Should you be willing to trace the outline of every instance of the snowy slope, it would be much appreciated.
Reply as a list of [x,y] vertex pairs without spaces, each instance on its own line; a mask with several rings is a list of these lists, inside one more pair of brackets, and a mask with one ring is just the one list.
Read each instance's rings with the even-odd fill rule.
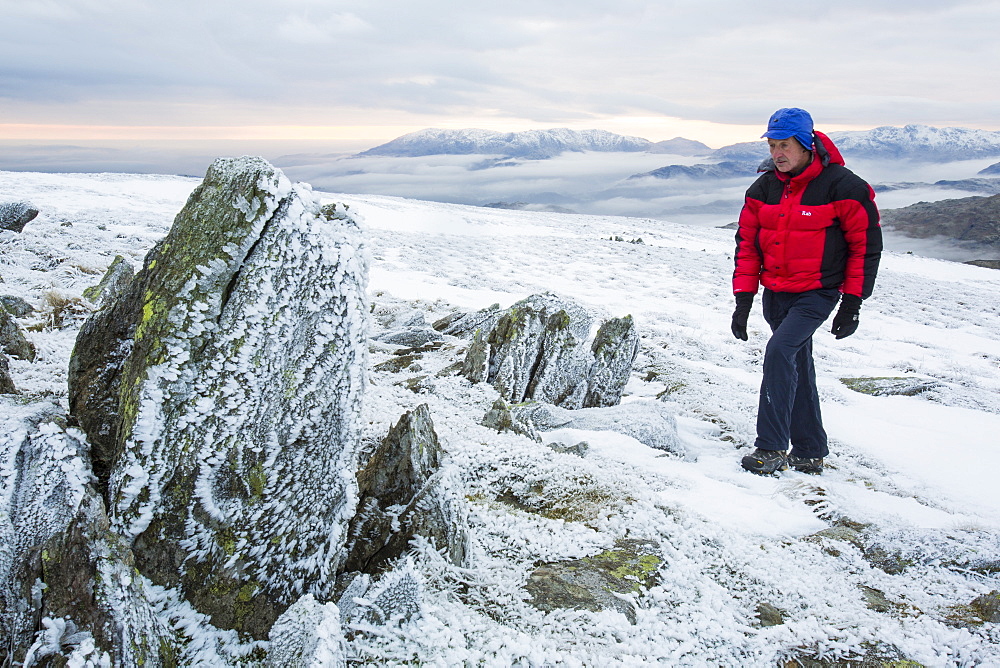
[[[732,231],[687,227],[651,219],[518,212],[364,195],[327,195],[360,211],[369,229],[372,253],[371,292],[377,315],[423,311],[428,322],[456,310],[508,304],[546,289],[574,298],[601,316],[632,314],[644,340],[625,402],[660,397],[677,411],[688,458],[666,457],[625,436],[602,432],[556,434],[567,443],[585,439],[592,446],[586,459],[554,453],[525,438],[484,429],[478,422],[495,397],[493,389],[434,372],[461,358],[465,342],[452,338],[420,373],[433,378],[431,389],[416,393],[398,384],[407,374],[374,373],[365,408],[371,436],[378,437],[406,410],[427,402],[444,448],[466,473],[473,525],[475,570],[458,572],[426,548],[418,551],[417,565],[426,579],[425,615],[410,625],[360,633],[350,645],[354,658],[371,664],[474,665],[770,665],[787,656],[859,657],[872,647],[888,648],[927,666],[1000,664],[1000,629],[996,623],[969,628],[949,622],[974,598],[1000,588],[1000,577],[982,561],[1000,562],[1000,496],[995,491],[1000,452],[1000,272],[909,255],[886,255],[874,296],[863,306],[858,334],[839,342],[821,331],[814,347],[832,454],[823,475],[752,476],[737,463],[751,439],[766,327],[756,306],[747,343],[735,340],[729,332]],[[54,292],[72,300],[119,254],[135,264],[165,231],[197,180],[174,177],[0,173],[0,200],[29,199],[43,212],[21,235],[0,232],[0,294],[22,295],[41,312],[22,321],[40,352],[34,365],[12,359],[14,382],[25,393],[65,397],[65,369],[79,317],[62,329],[42,328]],[[660,584],[636,598],[636,624],[613,612],[540,612],[526,604],[523,585],[537,562],[576,558],[606,550],[620,537],[653,539],[664,558]],[[606,507],[572,520],[544,518],[488,499],[513,477],[583,485],[609,500]],[[839,519],[867,525],[870,541],[907,558],[908,568],[894,575],[875,567],[848,541],[807,539]],[[917,396],[872,397],[849,390],[839,378],[898,375],[930,382],[932,388]],[[198,639],[188,660],[211,663],[239,653],[237,640],[173,609]],[[761,628],[755,616],[762,601],[790,613],[784,624]],[[869,589],[883,593],[890,610],[875,611],[866,603]],[[375,348],[372,363],[390,356],[389,349]]]

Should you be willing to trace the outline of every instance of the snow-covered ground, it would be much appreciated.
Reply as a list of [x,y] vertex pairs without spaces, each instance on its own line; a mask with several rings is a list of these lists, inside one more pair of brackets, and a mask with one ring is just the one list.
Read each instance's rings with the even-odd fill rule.
[[[444,449],[463,471],[472,517],[474,569],[461,572],[423,548],[415,561],[427,581],[424,615],[406,626],[359,633],[350,645],[356,659],[376,665],[769,665],[794,655],[846,659],[889,648],[927,666],[1000,665],[1000,624],[964,625],[954,622],[973,599],[1000,588],[1000,272],[912,255],[885,254],[874,296],[864,303],[858,334],[838,342],[824,329],[816,336],[815,357],[832,453],[821,477],[792,472],[764,478],[741,471],[739,459],[753,439],[757,389],[767,329],[756,305],[747,343],[730,335],[733,233],[649,219],[510,211],[375,196],[323,194],[324,201],[344,201],[361,214],[369,230],[372,256],[371,297],[379,318],[421,310],[429,322],[452,312],[514,302],[546,290],[574,299],[602,317],[632,314],[642,335],[642,348],[623,401],[661,399],[676,409],[687,457],[667,456],[611,431],[553,434],[554,439],[591,444],[586,458],[557,453],[518,435],[497,433],[478,424],[496,395],[492,388],[434,372],[462,358],[464,342],[455,338],[423,361],[424,390],[416,393],[397,383],[408,373],[373,372],[366,410],[370,437],[380,437],[404,411],[427,402]],[[35,363],[10,360],[14,383],[25,394],[65,397],[65,368],[87,305],[78,299],[118,254],[138,268],[145,253],[166,231],[198,179],[162,176],[0,173],[0,201],[29,200],[43,212],[22,233],[0,232],[0,293],[25,297],[39,312],[20,321],[39,350]],[[635,598],[636,623],[617,612],[541,612],[530,606],[523,586],[537,563],[589,556],[609,548],[620,538],[642,538],[657,542],[664,562],[657,585]],[[542,480],[564,498],[605,499],[594,508],[582,503],[568,519],[554,519],[496,502],[497,490],[514,480]],[[895,575],[873,566],[853,543],[809,538],[839,520],[864,525],[865,542],[901,556],[907,567]],[[905,377],[928,382],[930,389],[915,396],[868,396],[849,389],[840,378]],[[785,624],[761,628],[756,613],[762,602],[787,612]],[[220,643],[187,658],[209,662],[234,640],[222,633]],[[870,590],[879,591],[888,605],[871,606]],[[52,328],[53,310],[60,310],[65,326]],[[376,345],[373,364],[390,354]]]

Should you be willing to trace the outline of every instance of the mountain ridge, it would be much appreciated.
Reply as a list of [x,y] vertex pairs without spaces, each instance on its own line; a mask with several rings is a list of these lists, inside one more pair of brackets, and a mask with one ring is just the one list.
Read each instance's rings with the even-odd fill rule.
[[479,154],[540,159],[551,157],[569,151],[638,152],[650,149],[655,143],[642,138],[621,135],[603,130],[588,130],[578,131],[562,128],[516,132],[502,132],[474,128],[457,130],[428,128],[401,136],[386,143],[361,152],[359,156],[415,157],[431,155],[464,155]]
[[[767,156],[763,142],[740,142],[713,150],[701,142],[680,137],[656,143],[644,138],[594,129],[577,131],[566,128],[505,132],[474,128],[460,129],[426,128],[397,138],[357,154],[357,156],[415,157],[435,155],[500,155],[510,158],[545,159],[567,152],[642,152],[684,155],[702,155],[723,161],[755,161]],[[938,127],[910,123],[903,127],[883,126],[863,131],[837,131],[828,133],[844,154],[850,158],[930,160],[956,160],[1000,156],[1000,132],[958,127]]]

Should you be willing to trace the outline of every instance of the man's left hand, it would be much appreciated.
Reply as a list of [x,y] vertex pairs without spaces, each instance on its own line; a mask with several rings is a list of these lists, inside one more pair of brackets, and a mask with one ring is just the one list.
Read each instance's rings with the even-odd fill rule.
[[831,331],[838,340],[849,336],[856,332],[859,322],[859,315],[862,299],[854,295],[844,294],[842,298],[840,306],[833,320]]

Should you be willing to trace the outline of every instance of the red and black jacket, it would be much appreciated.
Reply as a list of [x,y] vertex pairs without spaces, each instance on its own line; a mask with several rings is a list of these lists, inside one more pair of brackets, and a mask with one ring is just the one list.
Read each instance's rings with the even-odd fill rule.
[[798,293],[821,288],[838,288],[842,293],[867,298],[872,292],[882,249],[882,238],[874,192],[866,182],[845,167],[840,152],[826,134],[816,132],[813,160],[798,176],[791,177],[774,169],[773,164],[748,189],[737,232],[733,293],[756,293],[760,284],[773,291]]

